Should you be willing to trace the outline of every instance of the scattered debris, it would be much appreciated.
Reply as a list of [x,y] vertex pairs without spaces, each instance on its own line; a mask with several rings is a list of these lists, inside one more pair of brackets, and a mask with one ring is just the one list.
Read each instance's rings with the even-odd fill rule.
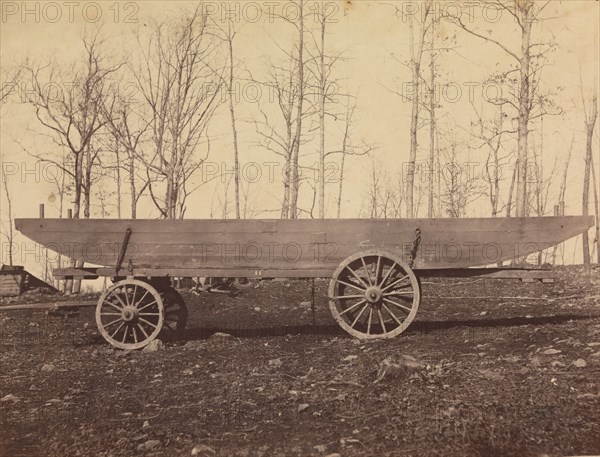
[[141,452],[146,452],[154,450],[159,447],[161,446],[161,442],[157,440],[149,440],[143,443],[142,443],[137,446],[137,450]]
[[0,399],[0,402],[11,402],[16,403],[20,401],[19,398],[11,394],[8,394],[6,395]]
[[380,363],[378,373],[374,383],[378,383],[387,375],[392,377],[396,377],[404,375],[408,375],[410,370],[420,370],[426,368],[425,364],[419,362],[413,357],[407,355],[403,355],[399,357],[387,357]]
[[54,371],[55,367],[54,365],[50,364],[44,364],[41,369],[42,372],[50,372]]
[[191,456],[206,457],[216,455],[216,451],[211,447],[207,445],[203,444],[201,444],[194,446],[191,452]]
[[154,339],[147,345],[142,349],[142,352],[157,352],[164,349],[164,345],[161,340],[157,339]]
[[542,352],[542,354],[547,355],[552,355],[559,354],[563,351],[557,349],[551,348]]
[[209,339],[210,340],[227,339],[232,338],[234,337],[230,334],[222,332],[216,332],[210,336]]
[[579,368],[583,368],[587,366],[587,362],[584,359],[580,358],[571,363],[576,367]]
[[299,413],[307,409],[310,405],[307,403],[303,403],[299,405],[298,404],[297,412]]
[[282,366],[282,362],[280,358],[275,358],[277,359],[272,359],[268,361],[268,365],[273,367],[278,368]]

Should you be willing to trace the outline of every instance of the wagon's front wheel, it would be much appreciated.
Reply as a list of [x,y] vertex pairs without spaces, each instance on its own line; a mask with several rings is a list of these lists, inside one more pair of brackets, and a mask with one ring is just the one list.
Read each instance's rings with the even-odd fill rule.
[[101,334],[111,345],[121,349],[131,350],[142,348],[155,339],[162,329],[165,316],[163,301],[159,292],[151,285],[143,281],[132,279],[125,279],[114,284],[101,295],[96,310],[96,323]]
[[330,310],[340,326],[350,334],[360,339],[391,338],[400,334],[408,327],[416,315],[420,301],[420,288],[418,279],[410,267],[397,256],[385,251],[373,250],[354,254],[341,263],[334,273],[330,282],[329,291]]

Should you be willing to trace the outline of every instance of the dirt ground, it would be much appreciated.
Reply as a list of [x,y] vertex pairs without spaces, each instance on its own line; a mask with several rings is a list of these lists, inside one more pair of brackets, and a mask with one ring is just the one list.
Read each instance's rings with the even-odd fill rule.
[[[92,307],[64,323],[39,311],[0,312],[0,455],[8,457],[29,456],[300,456],[560,456],[600,454],[600,272],[585,275],[578,267],[559,270],[556,284],[524,284],[514,280],[423,280],[423,301],[412,326],[396,339],[365,343],[347,336],[332,319],[326,300],[327,280],[316,280],[315,326],[310,305],[310,284],[306,281],[266,281],[240,286],[237,295],[183,293],[190,310],[189,328],[182,341],[168,343],[158,352],[112,350],[96,332]],[[213,336],[216,331],[229,336]]]

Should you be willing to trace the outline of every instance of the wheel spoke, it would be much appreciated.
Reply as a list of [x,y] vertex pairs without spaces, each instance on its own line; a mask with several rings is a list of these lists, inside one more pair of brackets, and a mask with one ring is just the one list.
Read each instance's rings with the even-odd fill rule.
[[127,285],[126,284],[123,288],[124,293],[127,306],[130,306],[129,292],[128,291]]
[[363,286],[365,289],[369,286],[363,281],[363,279],[359,277],[356,273],[350,266],[346,266],[346,270],[347,268],[354,276]]
[[125,322],[121,322],[121,323],[114,332],[110,335],[112,339],[113,337],[114,339],[114,337],[123,326],[124,324],[125,326]]
[[382,289],[382,293],[383,291],[385,293],[387,290],[396,285],[402,281],[408,278],[410,279],[408,275],[406,275],[401,278],[393,282]]
[[147,340],[149,337],[149,336],[142,326],[139,324],[137,324],[137,326],[141,331],[144,335]]
[[122,319],[118,318],[120,319],[117,319],[105,324],[103,324],[103,327],[106,328],[109,326],[121,321]]
[[146,290],[146,291],[139,301],[135,302],[134,301],[134,306],[136,307],[143,302],[144,298],[146,297],[149,292],[149,290]]
[[367,276],[367,279],[370,287],[371,286],[373,285],[371,281],[369,270],[364,259],[364,257],[361,257],[361,261]]
[[112,290],[110,293],[117,298],[117,300],[121,303],[122,307],[126,307],[127,306],[122,300],[115,292],[115,290]]
[[153,301],[147,304],[141,308],[138,309],[138,311],[142,311],[143,309],[147,308],[152,305],[157,303],[156,300],[153,300]]
[[381,261],[381,256],[378,256],[376,267],[374,280],[372,283],[372,285],[378,285],[378,281],[380,265]]
[[410,290],[412,291],[401,292],[401,291],[388,292],[383,294],[384,297],[393,296],[404,297],[408,298],[412,298],[414,295],[414,291]]
[[136,284],[135,283],[133,293],[131,299],[131,306],[135,306],[136,300],[135,302],[135,298],[137,291],[138,285]]
[[340,311],[340,315],[342,315],[348,312],[364,303],[366,303],[366,301],[367,300],[363,299],[350,307],[346,309],[341,312]]
[[380,323],[382,327],[383,332],[384,334],[388,332],[387,331],[382,314],[380,309],[377,310],[377,311]]
[[382,303],[382,306],[387,312],[396,322],[398,325],[402,325],[402,324],[395,314],[392,313],[388,306],[384,303]]
[[352,329],[354,326],[358,321],[364,312],[369,306],[370,305],[366,304],[365,305],[361,310],[352,323],[351,325]]
[[370,334],[371,325],[372,321],[372,317],[373,309],[374,308],[370,307],[368,319],[367,334]]
[[383,287],[384,283],[386,282],[392,271],[393,271],[397,264],[398,263],[394,262],[383,279],[382,279],[381,283],[378,284],[379,287]]
[[149,313],[145,312],[147,313],[139,313],[140,316],[158,316],[161,314],[159,313]]
[[105,300],[103,303],[103,306],[106,305],[111,307],[117,310],[118,311],[120,311],[124,308],[120,307],[119,307],[113,303]]
[[389,299],[384,297],[383,300],[388,303],[392,304],[408,312],[409,314],[412,310],[412,309],[403,305],[399,303],[397,303]]
[[101,312],[101,315],[104,316],[121,316],[121,313],[111,313]]
[[147,324],[156,329],[158,326],[143,318],[139,318],[139,320]]
[[136,327],[135,325],[133,326],[132,327],[132,331],[134,338],[135,343],[138,343],[138,339],[136,329],[135,331]]
[[359,291],[360,292],[365,292],[366,289],[362,289],[358,286],[341,280],[340,279],[336,279],[336,282],[340,283],[347,286],[351,287]]
[[346,295],[336,296],[331,299],[333,300],[340,300],[351,299],[362,298],[365,296],[361,294],[362,295]]
[[121,341],[122,343],[126,343],[125,342],[127,338],[127,331],[129,327],[130,326],[126,325],[125,328],[123,335],[123,337]]

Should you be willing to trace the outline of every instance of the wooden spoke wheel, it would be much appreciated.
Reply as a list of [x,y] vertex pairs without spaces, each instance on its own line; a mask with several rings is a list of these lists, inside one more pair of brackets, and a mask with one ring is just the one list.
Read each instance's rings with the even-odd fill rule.
[[163,327],[163,331],[167,333],[170,336],[180,337],[183,333],[187,325],[188,315],[188,309],[182,296],[173,288],[169,287],[160,291],[165,312],[165,317]]
[[156,338],[162,329],[165,318],[165,312],[161,295],[153,286],[143,281],[132,279],[125,279],[114,284],[101,295],[96,310],[96,322],[101,335],[113,346],[123,349],[130,350],[142,348]]
[[329,300],[331,312],[340,326],[350,334],[361,339],[392,338],[403,332],[410,324],[416,315],[420,301],[420,283],[413,270],[397,256],[386,251],[372,250],[354,254],[342,262],[333,274],[329,288]]

